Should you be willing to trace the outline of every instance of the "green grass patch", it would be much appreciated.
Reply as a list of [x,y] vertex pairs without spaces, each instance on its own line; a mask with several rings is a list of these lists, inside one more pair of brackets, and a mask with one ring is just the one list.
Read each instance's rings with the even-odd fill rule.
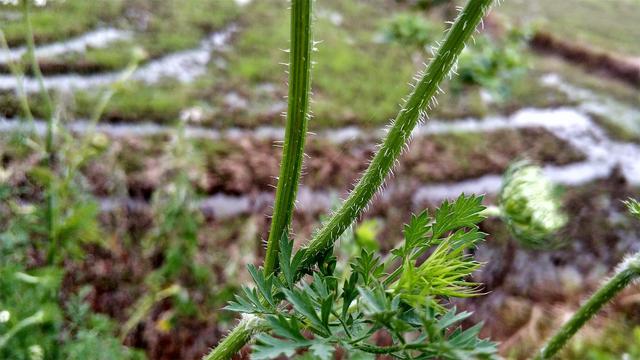
[[[41,59],[44,73],[74,70],[80,72],[108,71],[122,68],[130,62],[132,48],[137,47],[144,49],[150,59],[169,53],[197,47],[203,39],[214,31],[223,27],[239,15],[239,9],[234,0],[197,0],[185,2],[178,0],[155,1],[149,0],[117,0],[104,3],[80,0],[52,1],[52,5],[42,8],[34,7],[32,18],[37,43],[44,43],[61,40],[88,31],[102,23],[108,23],[112,26],[133,31],[134,39],[113,43],[104,48],[92,48],[83,53],[72,53],[53,59]],[[21,44],[24,40],[24,25],[21,16],[1,26],[10,45]],[[2,11],[19,11],[19,7],[1,6]],[[75,21],[68,21],[71,17]]]
[[[108,23],[115,21],[122,12],[124,4],[123,0],[98,1],[76,0],[67,0],[65,1],[49,1],[46,6],[42,7],[33,6],[31,15],[34,32],[34,37],[37,44],[62,40],[68,37],[80,34],[96,26],[102,22]],[[0,16],[4,17],[0,27],[4,33],[8,43],[11,47],[25,43],[25,25],[22,18],[20,6],[6,5],[0,5]]]
[[149,16],[146,28],[140,32],[137,42],[153,57],[166,53],[196,47],[203,38],[215,30],[220,29],[239,14],[239,9],[234,0],[198,0],[188,1],[172,0],[168,1],[132,0],[132,7],[146,12]]
[[577,41],[604,49],[630,55],[640,55],[640,26],[638,26],[638,14],[640,14],[640,2],[636,0],[566,0],[562,1],[548,0],[531,1],[527,0],[509,0],[496,9],[508,17],[521,22],[537,24],[540,28],[571,40]]
[[[411,59],[411,52],[399,46],[379,43],[377,39],[382,23],[387,17],[384,7],[366,3],[346,3],[335,1],[328,1],[318,5],[315,25],[315,39],[322,42],[318,45],[318,51],[314,52],[313,101],[312,109],[315,115],[312,126],[318,123],[336,125],[347,122],[384,123],[397,112],[399,99],[408,91],[407,83],[416,68]],[[285,66],[279,65],[288,61],[288,55],[281,50],[288,47],[289,23],[282,19],[288,5],[283,1],[257,2],[243,18],[242,23],[248,25],[239,35],[230,58],[229,76],[232,82],[249,89],[256,83],[270,82],[279,86],[280,92],[284,92]],[[259,22],[260,26],[250,26]]]
[[71,55],[72,58],[67,57],[64,61],[68,64],[81,63],[86,64],[87,67],[93,67],[98,68],[101,70],[115,70],[124,68],[131,62],[134,50],[138,45],[133,41],[119,41],[104,48],[93,48],[84,53]]
[[[168,123],[178,118],[180,111],[188,105],[192,96],[190,88],[174,81],[168,81],[157,85],[149,86],[142,83],[130,82],[115,94],[105,109],[103,119],[110,122],[139,121],[153,121],[163,123]],[[75,108],[73,112],[81,117],[90,116],[98,101],[100,94],[99,90],[89,92],[78,92],[75,96]]]
[[591,114],[594,121],[604,129],[611,138],[626,142],[633,142],[640,143],[640,118],[636,119],[636,123],[623,123],[609,116],[604,116],[595,114]]

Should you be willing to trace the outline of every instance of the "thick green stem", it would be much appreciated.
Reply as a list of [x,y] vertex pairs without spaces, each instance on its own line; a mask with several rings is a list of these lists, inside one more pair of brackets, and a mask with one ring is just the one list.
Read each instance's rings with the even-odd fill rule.
[[[394,121],[381,147],[374,157],[366,172],[343,204],[314,236],[308,245],[302,268],[298,275],[304,275],[304,270],[313,267],[318,256],[323,254],[332,247],[333,243],[361,213],[374,195],[379,190],[410,137],[413,130],[421,118],[425,116],[425,110],[439,91],[439,84],[451,70],[467,40],[475,30],[477,26],[492,4],[493,0],[470,0],[457,19],[426,71],[417,83],[414,90]],[[241,323],[208,355],[203,359],[229,359],[249,340],[252,333],[260,330]],[[269,247],[276,250],[268,251],[265,261],[265,270],[267,258],[274,263],[268,269],[274,268],[277,251],[276,243],[278,239],[272,230],[270,236]],[[294,12],[297,1],[294,1]]]
[[294,209],[299,180],[302,172],[303,156],[309,113],[309,97],[311,78],[311,53],[313,46],[313,41],[311,35],[311,16],[312,0],[293,0],[291,6],[291,40],[289,78],[288,109],[284,141],[283,156],[281,164],[272,219],[264,263],[264,271],[266,275],[272,273],[276,265],[280,239],[288,230]]
[[264,326],[259,318],[252,315],[244,315],[236,327],[208,354],[202,360],[225,360],[230,358],[239,351],[247,343],[251,340],[251,336],[256,332],[263,331]]
[[[302,170],[303,157],[309,114],[309,102],[311,62],[311,52],[313,48],[313,42],[311,34],[311,18],[312,0],[293,0],[291,10],[291,41],[289,75],[288,109],[282,160],[276,194],[273,216],[271,224],[264,264],[265,275],[273,272],[277,263],[279,247],[279,241],[289,227],[294,209],[298,185]],[[260,322],[256,317],[250,318],[245,317],[204,359],[209,360],[229,359],[243,347],[250,340],[253,333],[261,330]]]
[[536,359],[548,359],[552,357],[567,343],[570,338],[606,304],[632,281],[640,276],[640,253],[636,253],[622,264],[619,271],[590,297],[585,304],[581,306],[575,314],[571,318],[547,343],[539,353]]
[[472,34],[492,4],[492,0],[470,0],[449,31],[444,42],[427,68],[425,73],[416,84],[414,90],[396,117],[384,141],[372,160],[368,168],[348,197],[340,207],[314,236],[308,245],[303,264],[306,268],[313,266],[319,256],[331,248],[334,242],[356,219],[361,214],[375,194],[379,191],[402,151],[410,139],[412,131],[422,118],[426,116],[425,112],[439,91],[439,85],[446,75],[450,73],[459,55],[465,46],[465,42]]

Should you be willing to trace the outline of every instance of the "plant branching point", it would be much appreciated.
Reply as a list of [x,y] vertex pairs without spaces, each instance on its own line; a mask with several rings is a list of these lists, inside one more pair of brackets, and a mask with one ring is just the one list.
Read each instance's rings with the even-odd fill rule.
[[[294,278],[300,278],[312,268],[332,247],[335,240],[355,221],[382,186],[402,151],[409,141],[413,130],[418,123],[426,117],[426,111],[434,101],[435,96],[441,91],[439,85],[452,70],[465,45],[492,4],[493,0],[470,0],[458,17],[424,73],[417,76],[413,91],[394,120],[384,141],[364,174],[347,199],[315,235],[303,251],[304,256]],[[313,46],[310,34],[311,0],[293,0],[292,5],[292,40],[288,120],[286,128],[284,157],[276,197],[273,220],[265,259],[264,272],[267,276],[273,273],[278,258],[279,240],[287,230],[292,214],[302,161],[302,151],[306,129],[310,70],[310,52]],[[204,359],[229,359],[245,345],[264,323],[260,319],[248,323],[243,320]],[[303,63],[295,65],[296,58]],[[297,51],[295,46],[302,46]]]
[[465,46],[465,41],[471,37],[479,24],[492,5],[493,0],[470,0],[462,10],[454,24],[448,31],[444,41],[437,50],[434,57],[429,64],[423,74],[417,74],[413,90],[397,115],[388,131],[387,135],[378,151],[373,158],[369,166],[348,197],[339,208],[314,236],[308,245],[304,265],[308,268],[314,265],[319,257],[332,247],[334,242],[361,214],[374,196],[381,188],[385,180],[391,172],[401,153],[409,142],[414,128],[427,117],[426,111],[435,103],[435,98],[441,91],[439,84],[452,72],[458,57]]

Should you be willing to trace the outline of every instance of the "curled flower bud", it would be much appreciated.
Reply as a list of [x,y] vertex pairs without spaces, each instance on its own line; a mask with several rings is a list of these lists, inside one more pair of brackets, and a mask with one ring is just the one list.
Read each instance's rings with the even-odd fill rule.
[[504,176],[499,200],[502,214],[512,233],[518,240],[529,247],[538,248],[549,246],[552,235],[562,228],[567,223],[567,215],[562,212],[560,203],[554,192],[554,186],[543,174],[541,168],[526,161],[520,161],[509,167]]

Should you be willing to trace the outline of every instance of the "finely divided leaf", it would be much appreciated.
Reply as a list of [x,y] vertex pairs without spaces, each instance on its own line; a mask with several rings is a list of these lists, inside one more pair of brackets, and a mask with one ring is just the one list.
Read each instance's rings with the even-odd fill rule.
[[318,315],[309,296],[307,294],[296,289],[292,290],[284,289],[283,291],[287,299],[293,306],[296,311],[305,317],[311,327],[317,332],[325,336],[329,336],[330,332],[327,326],[322,321]]
[[272,276],[270,275],[265,279],[263,272],[259,271],[252,263],[247,266],[249,272],[255,283],[258,290],[271,307],[275,307],[276,303],[273,298],[272,290],[273,280]]
[[434,240],[439,238],[446,233],[450,231],[465,227],[472,228],[477,226],[477,224],[485,218],[481,212],[486,208],[481,204],[484,196],[478,196],[474,195],[466,196],[463,194],[452,203],[447,200],[442,203],[441,207],[436,210],[434,218],[433,231],[433,236]]
[[404,234],[405,242],[404,249],[410,249],[414,248],[418,246],[422,243],[426,242],[428,233],[430,229],[429,225],[430,221],[427,210],[423,210],[420,214],[416,215],[412,215],[410,222],[404,226]]

